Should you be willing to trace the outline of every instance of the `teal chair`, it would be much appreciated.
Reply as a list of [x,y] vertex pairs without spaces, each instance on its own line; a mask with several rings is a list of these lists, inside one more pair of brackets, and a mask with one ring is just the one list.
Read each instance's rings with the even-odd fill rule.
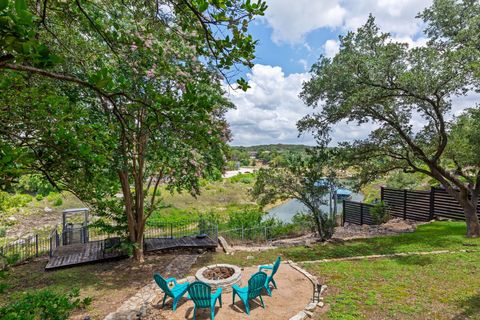
[[199,281],[195,281],[188,286],[188,291],[189,299],[193,300],[194,304],[193,319],[196,320],[196,308],[210,308],[211,314],[211,320],[214,320],[215,305],[218,298],[219,303],[222,308],[222,302],[221,298],[222,288],[218,288],[212,296],[212,292],[211,286],[205,283]]
[[[173,311],[175,311],[177,306],[178,302],[187,291],[189,283],[187,282],[180,284],[178,284],[175,278],[171,278],[165,279],[158,273],[154,273],[154,280],[163,291],[164,295],[162,306],[162,309],[165,305],[167,295],[173,299]],[[171,289],[168,284],[173,281],[174,285]]]
[[267,278],[267,274],[263,272],[258,272],[251,276],[248,282],[248,286],[242,288],[235,284],[232,286],[233,292],[233,305],[235,302],[235,295],[239,296],[245,306],[246,312],[249,316],[250,310],[249,301],[258,297],[260,298],[262,308],[265,308],[261,293],[265,285]]
[[267,279],[264,286],[269,296],[273,295],[272,294],[270,287],[270,283],[272,283],[275,289],[277,289],[277,286],[275,281],[273,277],[276,273],[279,267],[281,262],[281,259],[282,258],[278,257],[273,265],[263,265],[259,266],[259,271],[266,270],[271,270],[271,274],[267,276]]

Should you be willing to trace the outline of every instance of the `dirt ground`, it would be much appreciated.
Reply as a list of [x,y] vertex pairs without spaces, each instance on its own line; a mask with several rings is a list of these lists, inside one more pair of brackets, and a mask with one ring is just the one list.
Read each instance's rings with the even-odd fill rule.
[[[278,288],[277,290],[273,289],[272,297],[269,297],[265,292],[262,296],[265,304],[265,309],[262,308],[259,300],[251,301],[250,304],[251,309],[249,317],[246,313],[242,302],[236,297],[235,304],[232,304],[232,292],[222,293],[223,308],[220,308],[217,302],[215,313],[215,320],[230,320],[250,319],[275,320],[288,319],[293,316],[301,310],[310,302],[313,292],[313,288],[311,283],[307,278],[287,264],[281,264],[275,278]],[[158,319],[167,319],[171,320],[188,319],[193,319],[193,312],[194,306],[193,302],[183,298],[175,313],[172,310],[172,302],[169,298],[164,309],[161,308],[161,300],[164,296],[158,296],[158,302],[149,311],[145,319],[151,320]],[[242,275],[241,286],[246,285],[251,275],[259,270],[254,267],[244,268]],[[198,309],[196,319],[210,319],[210,309]]]

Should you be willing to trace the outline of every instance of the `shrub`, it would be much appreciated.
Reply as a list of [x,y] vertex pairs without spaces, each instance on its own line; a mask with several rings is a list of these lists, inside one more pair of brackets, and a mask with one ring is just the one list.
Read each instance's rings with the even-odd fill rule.
[[228,227],[232,229],[241,228],[248,228],[261,227],[262,219],[265,213],[261,211],[258,207],[254,206],[243,206],[236,210],[229,212],[228,223]]
[[53,187],[42,175],[38,174],[32,174],[30,175],[24,175],[20,178],[17,187],[16,185],[16,190],[23,193],[38,194],[45,196],[54,191]]
[[5,211],[12,208],[18,208],[22,207],[31,202],[33,198],[30,195],[26,194],[8,194],[10,193],[0,191],[0,211]]
[[390,216],[387,209],[385,202],[381,201],[380,201],[376,203],[370,209],[370,214],[372,218],[374,224],[379,224],[386,223],[389,219],[390,221]]
[[295,214],[292,218],[292,223],[297,226],[303,229],[307,229],[311,231],[312,232],[316,232],[317,230],[316,223],[312,214],[310,213],[300,213],[300,212]]
[[53,205],[56,206],[61,206],[63,203],[63,201],[61,197],[56,198],[53,202]]
[[232,183],[239,183],[250,184],[254,182],[256,177],[256,174],[254,173],[246,173],[242,174],[239,174],[232,177],[228,178],[228,181]]
[[91,298],[79,299],[79,289],[73,290],[69,294],[57,293],[48,289],[44,289],[33,292],[30,292],[19,294],[18,298],[13,302],[5,306],[0,308],[0,318],[8,320],[35,320],[39,319],[46,320],[64,320],[68,319],[71,312],[72,311],[77,308],[83,307],[91,303]]
[[39,193],[40,194],[37,194],[35,198],[36,198],[37,201],[41,201],[45,198],[44,197],[43,195]]
[[13,265],[17,263],[20,259],[20,254],[18,253],[14,253],[12,254],[6,255],[5,257],[7,265]]
[[47,199],[50,202],[52,202],[53,206],[59,206],[63,204],[62,196],[60,193],[52,192],[48,194]]

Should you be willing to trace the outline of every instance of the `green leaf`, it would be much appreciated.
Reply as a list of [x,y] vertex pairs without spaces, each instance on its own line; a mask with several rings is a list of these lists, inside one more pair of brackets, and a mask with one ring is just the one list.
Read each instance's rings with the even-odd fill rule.
[[15,0],[15,8],[17,13],[21,13],[22,11],[26,11],[27,9],[27,5],[25,0]]
[[0,11],[1,11],[7,8],[8,4],[8,0],[0,0]]
[[207,10],[209,5],[207,1],[201,0],[202,1],[198,1],[198,10],[201,12],[203,12]]

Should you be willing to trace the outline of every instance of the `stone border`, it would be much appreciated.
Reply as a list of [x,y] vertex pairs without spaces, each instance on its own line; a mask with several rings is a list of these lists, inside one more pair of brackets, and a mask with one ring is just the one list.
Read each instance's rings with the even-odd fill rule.
[[[229,264],[213,264],[215,265],[210,265],[200,268],[195,274],[195,278],[198,280],[208,284],[213,288],[211,289],[216,289],[221,286],[225,293],[226,292],[231,292],[231,285],[239,283],[242,277],[242,270],[238,266]],[[225,267],[230,268],[234,270],[234,274],[226,279],[214,280],[208,279],[204,277],[203,273],[207,270],[216,267]]]
[[291,260],[288,260],[286,263],[306,277],[312,284],[313,288],[313,296],[311,302],[309,303],[300,311],[294,316],[288,320],[302,320],[307,318],[312,318],[314,313],[317,306],[321,308],[325,305],[324,304],[322,294],[327,288],[327,285],[321,285],[318,280],[318,278],[299,266],[299,265]]
[[371,255],[357,256],[341,258],[335,258],[315,260],[297,262],[303,264],[312,264],[334,262],[350,261],[361,260],[366,260],[387,258],[404,257],[420,255],[433,255],[444,254],[467,253],[471,253],[480,252],[480,250],[470,250],[465,249],[461,250],[442,250],[432,251],[412,252],[398,253],[378,255]]

